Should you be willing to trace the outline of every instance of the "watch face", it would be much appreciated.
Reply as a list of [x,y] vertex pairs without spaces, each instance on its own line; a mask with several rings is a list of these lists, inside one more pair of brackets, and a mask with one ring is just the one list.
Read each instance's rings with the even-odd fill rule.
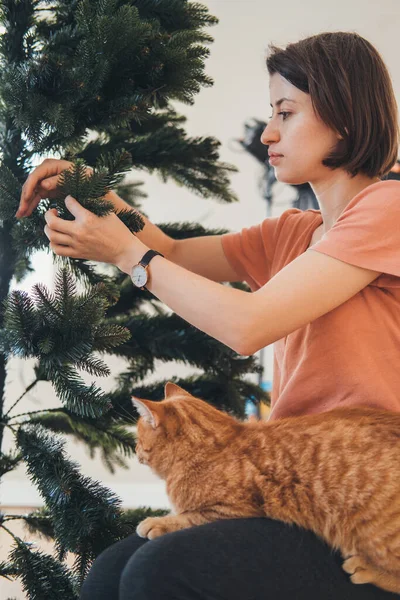
[[139,287],[143,287],[146,284],[147,280],[147,272],[145,268],[143,266],[139,265],[135,265],[132,270],[132,274],[131,277],[134,284]]

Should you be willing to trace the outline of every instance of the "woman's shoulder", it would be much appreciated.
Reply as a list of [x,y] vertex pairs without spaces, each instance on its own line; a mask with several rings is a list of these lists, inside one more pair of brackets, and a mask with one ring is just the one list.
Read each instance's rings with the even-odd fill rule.
[[398,253],[400,222],[400,182],[396,180],[383,180],[366,187],[353,197],[333,225],[312,248],[316,250],[359,267],[377,271],[382,274],[369,285],[398,288],[400,283],[400,264],[398,258]]
[[389,179],[391,180],[382,180],[366,187],[353,197],[346,207],[342,214],[344,216],[346,212],[356,209],[359,210],[380,211],[383,207],[388,208],[392,206],[396,211],[400,206],[400,180]]
[[[316,223],[322,219],[320,210],[310,209],[304,210],[296,208],[289,208],[282,212],[276,219],[276,224],[278,229],[285,227],[295,229],[299,227],[302,228],[305,224],[309,224]],[[264,222],[268,221],[266,218]]]

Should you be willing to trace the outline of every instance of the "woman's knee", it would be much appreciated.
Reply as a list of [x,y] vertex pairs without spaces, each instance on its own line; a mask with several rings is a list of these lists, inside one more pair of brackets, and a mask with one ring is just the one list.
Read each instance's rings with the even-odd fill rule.
[[122,600],[142,600],[142,598],[158,600],[158,594],[163,594],[163,600],[166,600],[166,582],[172,566],[165,551],[165,536],[152,540],[145,545],[138,549],[132,557],[127,562],[122,572],[119,584],[119,598]]
[[185,586],[185,579],[182,569],[185,554],[184,547],[186,538],[194,528],[190,528],[167,534],[150,541],[145,545],[138,549],[136,553],[130,558],[122,572],[119,589],[119,600],[177,600],[182,597]]
[[[253,519],[232,519],[218,521],[188,528],[163,535],[151,541],[137,551],[130,559],[122,572],[119,591],[119,600],[175,600],[196,596],[199,589],[203,592],[204,597],[213,597],[218,579],[224,591],[218,597],[232,598],[230,586],[232,560],[238,561],[238,554],[243,554],[244,562],[260,548],[257,540],[248,539],[248,548],[243,542],[249,527],[253,527]],[[236,551],[232,554],[232,548],[236,545]],[[262,524],[264,520],[260,519],[258,523]]]
[[119,591],[119,600],[179,600],[194,597],[237,599],[248,594],[255,598],[265,598],[266,588],[274,599],[279,592],[281,598],[311,598],[316,588],[330,589],[332,585],[340,591],[346,583],[345,574],[335,561],[330,549],[309,532],[280,522],[260,518],[256,519],[235,519],[216,522],[189,528],[162,536],[141,547],[127,563],[122,572]]
[[122,571],[133,554],[145,544],[148,540],[141,538],[136,534],[132,534],[108,547],[95,559],[83,584],[80,594],[80,600],[93,599],[102,600],[103,598],[109,600],[117,600],[119,583]]

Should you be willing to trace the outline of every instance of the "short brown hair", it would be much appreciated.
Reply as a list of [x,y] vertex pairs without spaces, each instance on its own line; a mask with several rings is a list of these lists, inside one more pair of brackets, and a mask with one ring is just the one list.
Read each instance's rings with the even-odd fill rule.
[[287,45],[285,50],[269,43],[266,63],[270,76],[277,72],[300,90],[309,94],[315,111],[325,124],[343,137],[334,150],[322,161],[325,166],[335,169],[342,167],[354,177],[360,171],[372,178],[386,176],[397,161],[399,144],[399,117],[398,108],[389,72],[381,56],[371,43],[356,33],[350,32],[324,32]]

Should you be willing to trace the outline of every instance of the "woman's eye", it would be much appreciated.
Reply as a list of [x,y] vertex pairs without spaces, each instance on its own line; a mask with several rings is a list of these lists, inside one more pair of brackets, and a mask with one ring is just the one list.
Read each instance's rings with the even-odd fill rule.
[[[279,115],[284,115],[283,120],[284,122],[289,114],[290,116],[290,113],[283,111],[282,111],[277,114]],[[273,118],[272,115],[269,119],[269,121]]]

